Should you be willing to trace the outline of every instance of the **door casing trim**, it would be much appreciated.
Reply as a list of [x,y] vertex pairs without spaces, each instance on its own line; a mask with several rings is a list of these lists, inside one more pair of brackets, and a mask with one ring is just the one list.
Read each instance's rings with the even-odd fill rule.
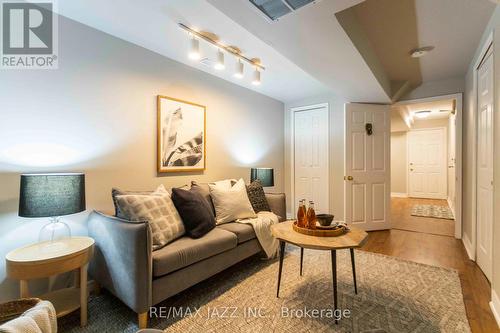
[[462,213],[462,188],[463,172],[462,149],[463,104],[463,93],[457,93],[455,94],[442,95],[418,99],[401,101],[394,104],[395,105],[403,105],[420,103],[437,101],[445,99],[455,99],[456,103],[456,138],[455,142],[456,154],[456,179],[455,193],[456,197],[455,218],[455,228],[454,235],[456,239],[462,239],[463,220]]

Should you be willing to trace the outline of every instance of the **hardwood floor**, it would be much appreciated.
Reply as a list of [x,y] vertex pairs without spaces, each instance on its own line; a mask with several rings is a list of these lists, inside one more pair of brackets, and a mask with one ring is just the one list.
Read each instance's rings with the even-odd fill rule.
[[391,220],[393,225],[393,229],[397,229],[421,232],[450,236],[454,236],[455,222],[454,220],[441,219],[435,218],[411,216],[412,207],[417,204],[431,205],[448,206],[447,200],[426,199],[406,198],[391,198]]
[[489,307],[489,303],[491,294],[490,285],[483,273],[475,263],[469,260],[462,242],[453,237],[393,229],[391,230],[370,232],[367,243],[363,246],[362,250],[398,257],[404,259],[426,264],[457,269],[459,273],[467,315],[472,331],[478,333],[482,332],[487,333],[500,332]]

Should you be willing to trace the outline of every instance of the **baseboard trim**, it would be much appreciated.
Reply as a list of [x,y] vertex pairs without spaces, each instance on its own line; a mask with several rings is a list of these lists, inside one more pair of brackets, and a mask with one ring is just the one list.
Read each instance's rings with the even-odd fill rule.
[[407,193],[395,192],[391,192],[391,197],[406,198],[408,197],[408,194]]
[[474,261],[474,253],[472,250],[472,244],[467,234],[463,233],[462,241],[467,253],[470,260]]
[[492,288],[491,297],[492,299],[490,303],[489,303],[491,310],[499,328],[500,328],[500,299],[494,290]]

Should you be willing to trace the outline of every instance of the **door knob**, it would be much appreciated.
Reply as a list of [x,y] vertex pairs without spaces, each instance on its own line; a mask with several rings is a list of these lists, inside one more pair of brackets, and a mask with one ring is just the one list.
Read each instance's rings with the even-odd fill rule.
[[410,171],[414,171],[415,170],[411,168]]
[[354,178],[351,176],[346,176],[345,175],[344,180],[352,181]]

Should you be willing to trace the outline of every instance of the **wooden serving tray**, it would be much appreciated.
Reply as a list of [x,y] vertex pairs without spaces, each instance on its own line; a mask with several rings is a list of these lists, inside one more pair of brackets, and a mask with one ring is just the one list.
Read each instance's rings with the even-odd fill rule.
[[333,229],[313,229],[303,228],[298,226],[296,220],[293,224],[293,230],[299,233],[312,236],[323,237],[334,237],[343,235],[346,231],[344,226],[339,227],[341,228]]

